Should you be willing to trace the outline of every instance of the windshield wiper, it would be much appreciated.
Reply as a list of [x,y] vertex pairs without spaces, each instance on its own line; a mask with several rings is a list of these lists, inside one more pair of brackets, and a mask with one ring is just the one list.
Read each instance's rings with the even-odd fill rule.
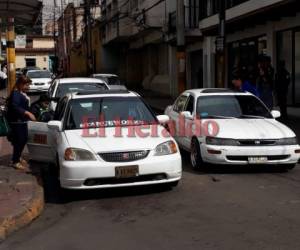
[[266,119],[266,117],[261,116],[247,115],[242,115],[238,118],[246,118],[261,119]]

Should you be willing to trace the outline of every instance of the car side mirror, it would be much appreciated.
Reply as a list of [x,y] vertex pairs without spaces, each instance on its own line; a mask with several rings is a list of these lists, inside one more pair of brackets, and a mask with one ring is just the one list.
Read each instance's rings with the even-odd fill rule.
[[165,124],[169,122],[170,120],[169,116],[167,115],[158,115],[157,117],[157,121],[158,120],[160,124]]
[[49,129],[54,130],[58,132],[62,131],[62,122],[60,121],[49,121],[47,125]]
[[280,118],[281,116],[281,115],[280,111],[274,110],[272,112],[271,110],[271,115],[272,115],[274,119]]
[[193,118],[193,117],[190,111],[185,111],[181,112],[181,115],[185,117],[187,119],[188,119],[192,120]]

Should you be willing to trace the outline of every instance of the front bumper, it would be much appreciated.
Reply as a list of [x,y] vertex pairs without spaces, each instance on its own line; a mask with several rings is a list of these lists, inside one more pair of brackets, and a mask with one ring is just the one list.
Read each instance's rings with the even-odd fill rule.
[[203,161],[214,164],[242,165],[246,165],[253,164],[252,162],[249,162],[249,157],[263,157],[268,159],[266,161],[254,164],[274,165],[289,164],[295,164],[299,161],[300,155],[294,152],[300,149],[300,145],[286,146],[241,146],[243,147],[235,146],[215,146],[211,145],[201,144],[201,153]]
[[[175,182],[180,180],[182,175],[182,166],[181,157],[179,153],[166,156],[150,156],[145,159],[139,161],[123,163],[113,163],[101,161],[100,160],[88,162],[80,162],[62,161],[60,164],[60,181],[61,187],[68,189],[95,189],[119,187],[137,186],[146,185],[169,183]],[[115,167],[131,166],[134,165],[139,165],[139,175],[142,179],[134,179],[131,181],[124,183],[119,183],[115,177]],[[104,184],[86,185],[87,181],[98,179],[103,180]],[[165,175],[165,178],[158,180],[150,179],[145,177],[156,175]],[[114,180],[111,184],[110,182],[105,180]]]
[[49,90],[50,86],[49,84],[44,84],[46,85],[37,86],[39,85],[30,85],[30,87],[28,91],[28,92],[32,93],[37,92],[47,92]]

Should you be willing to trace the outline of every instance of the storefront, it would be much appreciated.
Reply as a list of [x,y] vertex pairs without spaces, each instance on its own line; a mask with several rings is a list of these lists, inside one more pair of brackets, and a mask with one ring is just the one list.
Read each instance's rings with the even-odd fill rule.
[[242,40],[233,42],[228,45],[228,82],[230,83],[232,79],[233,72],[235,72],[237,68],[245,68],[249,76],[255,77],[258,60],[258,55],[267,55],[267,38],[264,34],[263,36],[255,37]]
[[291,73],[291,82],[289,90],[289,96],[288,100],[290,105],[295,106],[300,106],[300,27],[298,28],[290,29],[277,32],[277,62],[284,61],[286,65],[287,70]]

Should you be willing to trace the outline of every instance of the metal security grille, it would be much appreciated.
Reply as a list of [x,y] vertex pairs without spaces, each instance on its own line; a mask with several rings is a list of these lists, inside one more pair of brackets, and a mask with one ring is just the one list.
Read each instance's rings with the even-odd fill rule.
[[149,150],[143,150],[145,151],[140,151],[122,152],[104,153],[99,153],[100,156],[104,161],[109,162],[131,162],[143,159],[147,157],[149,153]]

